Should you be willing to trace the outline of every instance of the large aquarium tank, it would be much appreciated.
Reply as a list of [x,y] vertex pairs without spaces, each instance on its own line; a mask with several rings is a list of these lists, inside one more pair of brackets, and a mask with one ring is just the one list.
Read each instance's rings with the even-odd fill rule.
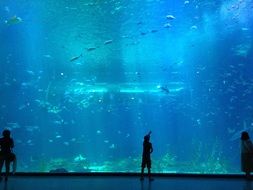
[[1,131],[6,128],[11,130],[18,162],[18,172],[140,172],[143,137],[152,130],[151,139],[154,150],[152,154],[152,172],[161,173],[180,173],[223,174],[240,173],[240,133],[246,129],[253,137],[253,0],[108,0],[0,0],[0,123]]

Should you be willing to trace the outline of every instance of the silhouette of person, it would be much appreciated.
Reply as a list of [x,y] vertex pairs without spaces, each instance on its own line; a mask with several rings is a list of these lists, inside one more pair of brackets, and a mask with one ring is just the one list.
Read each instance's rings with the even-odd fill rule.
[[3,137],[1,138],[0,139],[0,145],[1,149],[0,154],[0,176],[1,178],[2,169],[4,162],[5,164],[6,171],[5,176],[5,181],[9,180],[8,179],[10,168],[10,162],[15,160],[15,156],[12,152],[12,148],[14,147],[14,142],[12,138],[10,136],[11,133],[9,129],[8,131],[7,129],[2,132]]
[[253,145],[251,140],[250,139],[248,132],[244,131],[241,134],[241,170],[246,173],[246,178],[249,179],[250,177],[250,172],[252,172],[253,170]]
[[150,181],[154,180],[151,177],[151,156],[150,156],[153,151],[152,143],[148,142],[150,141],[151,130],[147,135],[144,136],[143,147],[142,161],[141,170],[141,180],[144,180],[144,168],[147,167],[148,169],[148,176]]

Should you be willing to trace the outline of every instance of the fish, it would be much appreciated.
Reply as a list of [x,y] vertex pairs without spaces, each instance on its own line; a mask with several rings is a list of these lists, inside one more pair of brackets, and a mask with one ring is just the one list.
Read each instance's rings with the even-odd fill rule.
[[108,40],[104,42],[104,45],[110,44],[114,41],[112,40]]
[[93,51],[97,49],[96,47],[90,47],[85,49],[88,51]]
[[44,54],[46,55],[42,55],[46,58],[52,59],[51,58],[53,57],[49,54]]
[[172,25],[170,23],[166,23],[166,25],[165,23],[163,27],[166,28],[170,28]]
[[171,93],[170,92],[168,88],[166,87],[161,86],[160,88],[162,92],[165,92],[167,94]]
[[115,144],[112,144],[108,147],[111,149],[115,149],[116,145],[115,147]]
[[154,29],[150,31],[152,32],[150,33],[155,33],[159,31],[155,29]]
[[54,137],[58,139],[61,138],[61,135],[57,135],[58,136]]
[[177,18],[176,17],[172,15],[168,15],[165,17],[169,20],[173,20]]
[[243,31],[248,31],[250,29],[248,28],[244,27],[240,29]]
[[34,71],[30,70],[25,71],[30,75],[35,75]]
[[147,34],[146,32],[141,32],[140,34],[143,36]]
[[190,27],[192,28],[190,29],[195,30],[199,28],[195,25],[194,25]]
[[74,158],[74,161],[77,162],[83,161],[87,159],[80,154],[78,156]]
[[70,59],[70,62],[73,62],[79,59],[82,55],[81,53],[79,56],[75,56]]
[[9,25],[13,25],[18,24],[24,21],[19,17],[17,17],[16,15],[12,17],[5,21],[6,24]]

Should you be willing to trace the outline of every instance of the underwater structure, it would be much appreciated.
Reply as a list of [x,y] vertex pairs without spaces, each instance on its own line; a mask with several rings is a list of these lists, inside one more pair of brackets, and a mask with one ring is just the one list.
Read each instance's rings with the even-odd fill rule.
[[0,5],[0,130],[7,128],[11,130],[18,162],[17,171],[24,172],[140,172],[143,136],[152,130],[151,140],[154,150],[152,154],[152,172],[163,173],[182,173],[223,174],[240,173],[240,133],[245,130],[253,135],[253,0],[143,0],[139,1],[129,0],[63,0],[59,1],[41,0],[1,0]]

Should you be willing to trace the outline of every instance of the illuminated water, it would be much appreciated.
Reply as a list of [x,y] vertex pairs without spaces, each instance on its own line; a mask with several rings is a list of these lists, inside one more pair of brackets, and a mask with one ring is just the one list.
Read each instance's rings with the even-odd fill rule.
[[152,172],[207,173],[240,173],[240,154],[239,139],[241,130],[248,130],[253,136],[253,0],[247,0],[191,0],[187,1],[181,0],[63,0],[59,1],[41,0],[0,0],[0,120],[1,130],[7,127],[11,129],[15,142],[15,152],[18,158],[18,171],[48,172],[60,168],[77,172],[140,172],[143,136],[151,129],[152,133],[151,139],[154,149],[152,156]]

